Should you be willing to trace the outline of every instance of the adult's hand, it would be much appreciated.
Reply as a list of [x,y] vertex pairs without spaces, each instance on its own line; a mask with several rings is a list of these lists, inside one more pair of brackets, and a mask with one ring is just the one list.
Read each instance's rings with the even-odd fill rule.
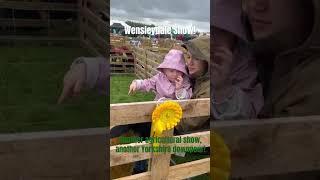
[[78,96],[85,86],[86,74],[86,65],[83,63],[78,63],[80,64],[76,64],[65,74],[63,82],[63,89],[58,101],[59,104],[71,97]]

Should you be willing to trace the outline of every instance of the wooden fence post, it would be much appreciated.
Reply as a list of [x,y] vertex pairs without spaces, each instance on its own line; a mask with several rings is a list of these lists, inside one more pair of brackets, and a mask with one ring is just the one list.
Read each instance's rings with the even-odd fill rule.
[[[166,180],[168,179],[169,171],[170,166],[171,152],[157,152],[159,153],[154,153],[152,154],[151,165],[151,180]],[[173,135],[173,129],[166,131],[162,134],[166,137],[172,137]],[[159,146],[163,146],[167,144],[161,144],[160,142]]]
[[148,69],[147,64],[147,58],[148,58],[147,54],[147,50],[145,49],[143,50],[144,58],[144,62],[145,68],[144,66],[145,73],[144,71],[145,78],[149,78],[148,74],[147,73]]
[[[170,166],[171,155],[174,151],[168,152],[148,153],[141,151],[137,153],[121,153],[117,152],[117,147],[125,147],[129,145],[133,147],[144,148],[149,148],[152,146],[148,142],[125,144],[110,147],[110,166],[112,167],[146,159],[151,159],[151,163],[149,160],[149,167],[150,171],[129,176],[119,178],[116,180],[151,180],[183,179],[193,177],[208,173],[210,172],[210,158],[207,158],[181,164]],[[151,115],[153,110],[156,105],[156,102],[140,102],[136,103],[132,103],[110,104],[110,127],[121,125],[141,123],[146,122],[150,122]],[[184,112],[183,118],[196,117],[204,117],[209,115],[210,109],[209,98],[204,99],[182,100],[178,101]],[[169,144],[169,146],[194,147],[210,147],[210,131],[204,131],[206,132],[201,132],[183,135],[180,137],[196,137],[200,139],[200,142],[188,143],[175,143]],[[169,137],[173,136],[173,130],[163,132],[163,136]],[[133,111],[133,109],[139,109],[139,111]],[[159,146],[164,145],[166,144],[159,144]],[[138,49],[141,53],[142,50]]]
[[78,12],[79,20],[79,32],[80,38],[80,42],[83,46],[85,43],[85,31],[83,29],[86,23],[86,19],[85,16],[82,15],[83,9],[85,8],[85,4],[86,4],[85,0],[80,0],[78,1],[79,9],[79,14]]
[[133,65],[134,63],[133,72],[134,73],[136,77],[138,77],[137,74],[137,69],[136,71],[137,66],[136,68],[137,64],[135,52],[135,47],[132,47],[132,49],[131,47],[132,53],[134,60]]

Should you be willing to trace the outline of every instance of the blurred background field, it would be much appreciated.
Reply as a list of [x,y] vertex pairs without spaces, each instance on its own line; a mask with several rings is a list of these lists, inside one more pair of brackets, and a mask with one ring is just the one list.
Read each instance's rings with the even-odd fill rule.
[[0,133],[24,132],[54,130],[75,129],[97,127],[105,127],[108,116],[106,109],[107,105],[106,96],[102,96],[95,93],[86,92],[83,96],[68,101],[58,106],[57,100],[61,92],[63,83],[63,78],[73,60],[80,56],[91,56],[85,49],[77,47],[33,46],[20,46],[4,47],[0,47],[1,60],[0,69],[1,75],[0,98]]

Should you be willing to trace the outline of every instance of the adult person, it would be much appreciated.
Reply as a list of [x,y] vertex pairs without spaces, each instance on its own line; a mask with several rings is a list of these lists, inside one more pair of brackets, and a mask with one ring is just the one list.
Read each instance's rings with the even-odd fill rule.
[[[209,43],[210,39],[207,35],[190,40],[183,45],[188,51],[190,57],[186,64],[188,68],[189,74],[192,81],[193,94],[191,99],[204,98],[210,98],[210,75],[209,71],[210,51]],[[179,124],[175,128],[175,134],[183,134],[204,129],[209,127],[209,117],[196,117],[194,118],[185,118],[181,120]],[[140,136],[145,137],[150,136],[150,131],[151,123],[141,123],[137,124],[129,125],[118,126],[113,128],[110,133],[111,137],[117,137],[131,129],[138,133]]]
[[[186,48],[190,58],[188,58],[187,65],[190,77],[192,81],[193,94],[191,99],[204,98],[210,98],[210,74],[209,70],[210,64],[210,38],[207,36],[202,36],[197,38],[196,38],[189,41],[184,44],[183,47]],[[203,117],[185,118],[181,120],[179,124],[175,128],[175,134],[184,134],[189,133],[193,131],[209,130],[210,124],[210,119],[208,115],[207,117]],[[151,123],[150,122],[146,123],[143,123],[131,125],[118,126],[113,128],[110,133],[111,137],[116,137],[121,135],[131,129],[141,137],[146,137],[150,136]],[[142,162],[138,162],[134,169],[134,173],[140,173],[146,171],[146,161]]]
[[[61,103],[67,99],[78,95],[86,88],[93,88],[95,87],[99,89],[103,92],[106,92],[107,76],[106,78],[107,71],[105,58],[94,58],[90,59],[84,58],[79,58],[72,64],[70,69],[66,74],[64,78],[64,83],[63,90],[59,98],[58,102]],[[210,78],[209,73],[210,51],[210,38],[207,36],[202,36],[189,41],[183,45],[188,49],[189,56],[191,57],[187,64],[190,76],[193,81],[192,85],[193,87],[193,92],[192,99],[201,98],[210,98]],[[196,118],[188,118],[182,119],[178,126],[176,128],[176,134],[183,134],[192,131],[202,130],[209,127],[209,117],[198,117]],[[121,126],[117,126],[111,129],[110,134],[111,138],[117,137],[126,133],[130,129],[142,137],[146,137],[150,135],[150,131],[151,123],[140,123],[140,124]],[[138,173],[139,169],[135,171]]]
[[[193,94],[191,99],[204,98],[210,98],[210,74],[209,70],[210,64],[210,38],[207,36],[202,36],[186,42],[183,46],[187,50],[189,58],[188,57],[187,65],[190,77],[192,81]],[[210,120],[209,115],[208,117],[204,117],[186,118],[182,119],[179,124],[175,128],[175,134],[182,134],[189,133],[192,131],[198,131],[208,129],[210,126]],[[150,135],[150,129],[151,123],[142,123],[129,126],[118,126],[111,130],[111,137],[120,135],[121,130],[123,132],[128,131],[128,129],[132,129],[142,137],[146,137]],[[136,166],[134,172],[137,173],[142,172],[146,169],[146,164],[142,163],[140,167]]]
[[[263,57],[264,61],[260,62],[263,69],[267,63],[271,68],[266,71],[262,71],[263,83],[266,88],[265,91],[266,98],[264,107],[261,113],[261,117],[278,117],[299,116],[316,115],[320,114],[319,108],[320,104],[319,100],[320,96],[320,78],[319,74],[320,64],[320,40],[319,36],[320,32],[319,15],[320,2],[316,0],[276,0],[244,0],[243,9],[247,17],[248,29],[248,33],[252,35],[252,46],[255,50],[257,56]],[[319,172],[314,171],[306,173],[294,173],[283,176],[258,177],[257,179],[301,179],[308,180],[319,179]]]
[[315,0],[308,0],[304,1],[298,0],[283,0],[279,1],[271,0],[245,0],[243,6],[248,17],[249,27],[252,32],[253,46],[257,54],[265,56],[265,61],[272,61],[272,69],[269,81],[263,81],[269,88],[266,94],[266,103],[261,114],[265,117],[298,116],[314,115],[319,114],[320,82],[319,70],[320,66],[320,40],[319,36],[320,30],[319,14],[320,2]]
[[[64,77],[63,89],[61,94],[58,100],[58,104],[64,102],[65,100],[74,96],[78,96],[84,89],[91,88],[96,88],[102,92],[107,92],[107,73],[108,69],[106,59],[102,58],[90,58],[80,57],[75,60],[72,64],[69,70]],[[190,76],[193,81],[192,85],[193,87],[193,92],[192,99],[201,98],[210,98],[210,79],[209,75],[210,47],[210,38],[207,36],[202,36],[197,38],[196,38],[189,41],[184,44],[184,47],[186,47],[191,57],[189,62],[187,62],[187,66],[189,71]],[[199,130],[209,125],[209,117],[199,117],[195,118],[187,118],[182,120],[176,128],[177,133],[181,134],[190,131]]]
[[241,8],[241,1],[237,0],[231,0],[227,1],[223,0],[217,0],[212,3],[213,9],[213,13],[211,18],[212,22],[211,32],[213,32],[213,39],[211,42],[212,51],[211,76],[211,114],[215,120],[242,119],[247,119],[256,118],[263,105],[262,85],[258,80],[258,75],[256,63],[256,59],[254,58],[252,49],[248,46],[246,33],[241,18],[242,9]]
[[[206,98],[210,98],[210,70],[209,72],[210,64],[210,36],[201,36],[200,37],[187,41],[183,46],[187,49],[190,59],[186,62],[188,68],[189,74],[193,82],[193,94],[191,99]],[[176,128],[176,133],[183,134],[192,131],[196,131],[206,129],[205,127],[209,127],[210,124],[209,117],[197,117],[195,118],[188,118],[182,119]]]

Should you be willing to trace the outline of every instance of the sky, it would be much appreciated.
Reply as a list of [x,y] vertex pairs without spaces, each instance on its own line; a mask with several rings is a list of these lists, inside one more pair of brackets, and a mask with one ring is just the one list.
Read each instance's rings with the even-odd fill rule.
[[184,27],[195,26],[199,32],[210,32],[210,0],[201,0],[197,1],[193,0],[111,0],[110,13],[111,17],[110,20],[110,24],[113,24],[114,22],[118,22],[125,25],[125,21],[129,20],[142,23],[149,24],[153,24],[157,26],[182,26]]

